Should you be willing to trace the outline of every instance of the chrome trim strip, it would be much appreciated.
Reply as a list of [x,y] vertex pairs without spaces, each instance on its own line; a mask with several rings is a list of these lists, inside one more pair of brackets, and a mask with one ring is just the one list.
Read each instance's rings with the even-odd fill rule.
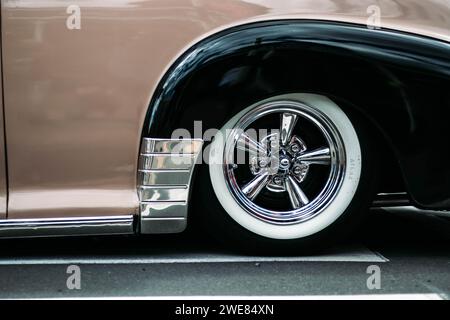
[[387,211],[391,213],[397,213],[402,214],[413,213],[432,215],[441,217],[450,218],[450,211],[448,210],[438,210],[420,209],[414,206],[409,205],[407,206],[385,207],[375,208],[371,208],[375,210],[377,209],[381,209]]
[[87,217],[61,218],[29,219],[13,219],[0,221],[0,238],[6,238],[31,237],[62,236],[114,234],[134,234],[134,219],[133,215],[123,215],[121,216]]
[[140,168],[145,170],[160,169],[190,169],[194,163],[194,155],[191,154],[187,155],[183,155],[157,154],[154,153],[150,154],[140,154],[140,164],[141,162]]
[[185,217],[187,202],[185,201],[176,201],[178,202],[172,201],[174,202],[145,202],[140,205],[142,219],[149,218],[160,218],[169,217],[173,218],[180,217]]
[[174,187],[168,186],[141,186],[139,190],[139,198],[143,201],[185,201],[188,197],[188,190],[187,186],[183,186],[179,187],[175,186]]
[[144,138],[141,149],[141,154],[151,153],[166,154],[176,153],[181,154],[197,154],[200,152],[203,142],[201,139],[160,139]]
[[138,179],[140,186],[163,185],[188,185],[190,181],[191,175],[191,170],[179,170],[173,169],[171,170],[139,170],[139,175]]
[[381,193],[376,194],[379,196],[407,196],[407,192],[385,192]]
[[411,204],[411,202],[409,196],[406,192],[395,192],[391,193],[378,193],[373,202],[372,203],[372,207],[386,207],[403,206],[407,206]]
[[201,152],[203,143],[202,139],[164,139],[144,138],[141,147],[141,152],[139,156],[138,183],[138,193],[140,201],[140,233],[174,233],[181,232],[186,228],[190,187],[193,171],[198,157]]
[[153,234],[174,233],[178,233],[184,231],[186,227],[186,218],[178,217],[167,217],[161,218],[141,219],[141,233],[146,234]]

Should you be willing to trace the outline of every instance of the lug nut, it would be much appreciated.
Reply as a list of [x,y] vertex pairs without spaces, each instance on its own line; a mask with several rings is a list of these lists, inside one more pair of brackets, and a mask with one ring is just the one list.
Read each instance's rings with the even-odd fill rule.
[[302,170],[303,169],[299,166],[295,166],[297,167],[294,167],[293,172],[296,176],[297,175],[301,174]]
[[267,164],[267,160],[260,160],[258,163],[259,167],[263,168],[267,167],[268,163]]
[[295,153],[299,152],[300,150],[300,148],[297,144],[293,144],[291,147],[291,151]]
[[273,182],[277,185],[281,185],[282,183],[282,179],[278,176],[277,176],[273,178]]

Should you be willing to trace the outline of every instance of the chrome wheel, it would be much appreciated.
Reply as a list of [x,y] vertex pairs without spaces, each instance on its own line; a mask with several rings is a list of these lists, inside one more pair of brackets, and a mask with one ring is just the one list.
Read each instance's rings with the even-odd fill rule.
[[352,203],[358,203],[360,198],[356,197],[360,184],[362,169],[362,156],[358,135],[351,121],[344,111],[330,99],[322,95],[299,93],[293,93],[272,97],[258,102],[243,109],[226,122],[209,147],[209,178],[214,196],[220,206],[214,210],[211,204],[211,220],[219,219],[218,225],[223,225],[239,233],[241,229],[228,220],[229,216],[242,230],[242,236],[249,231],[248,238],[253,234],[274,240],[299,240],[315,235],[319,238],[340,219],[349,214],[358,214],[350,209]]
[[296,224],[306,221],[319,214],[333,201],[341,186],[344,178],[346,158],[345,149],[339,132],[327,116],[317,109],[297,101],[280,100],[268,102],[250,110],[238,120],[227,137],[223,155],[223,172],[227,186],[236,201],[246,212],[262,221],[274,224]]

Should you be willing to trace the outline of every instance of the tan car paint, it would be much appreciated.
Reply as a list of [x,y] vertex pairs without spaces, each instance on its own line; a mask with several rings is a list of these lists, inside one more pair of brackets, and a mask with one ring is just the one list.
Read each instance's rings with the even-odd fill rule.
[[[200,39],[223,29],[250,22],[287,18],[335,20],[365,24],[370,14],[366,11],[371,4],[380,5],[382,27],[408,31],[450,41],[450,2],[446,0],[379,0],[162,0],[2,0],[3,74],[9,184],[8,218],[30,218],[74,216],[115,215],[136,213],[138,204],[136,185],[137,158],[144,119],[153,91],[170,64],[189,47]],[[67,7],[74,4],[81,7],[81,29],[70,30],[66,27]],[[0,199],[4,199],[5,193],[0,184]],[[5,181],[1,174],[0,162],[0,181]]]

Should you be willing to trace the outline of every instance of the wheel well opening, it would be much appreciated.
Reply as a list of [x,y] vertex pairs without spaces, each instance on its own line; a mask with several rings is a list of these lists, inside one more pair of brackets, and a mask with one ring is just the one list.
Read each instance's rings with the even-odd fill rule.
[[[210,128],[221,128],[225,122],[242,109],[256,102],[274,95],[297,92],[322,94],[332,99],[347,112],[359,113],[361,121],[365,121],[372,131],[378,153],[383,155],[380,159],[380,171],[382,175],[379,192],[404,192],[406,188],[397,158],[389,140],[383,131],[372,119],[381,113],[389,111],[395,118],[408,119],[403,107],[404,101],[404,93],[398,80],[381,66],[361,58],[356,57],[350,52],[333,52],[324,47],[300,48],[292,43],[281,46],[263,46],[226,57],[205,65],[198,69],[185,80],[179,94],[175,99],[174,106],[177,110],[177,118],[173,128],[184,128],[192,133],[196,131],[194,127],[195,121],[201,121],[202,134]],[[408,125],[400,122],[399,126]]]

